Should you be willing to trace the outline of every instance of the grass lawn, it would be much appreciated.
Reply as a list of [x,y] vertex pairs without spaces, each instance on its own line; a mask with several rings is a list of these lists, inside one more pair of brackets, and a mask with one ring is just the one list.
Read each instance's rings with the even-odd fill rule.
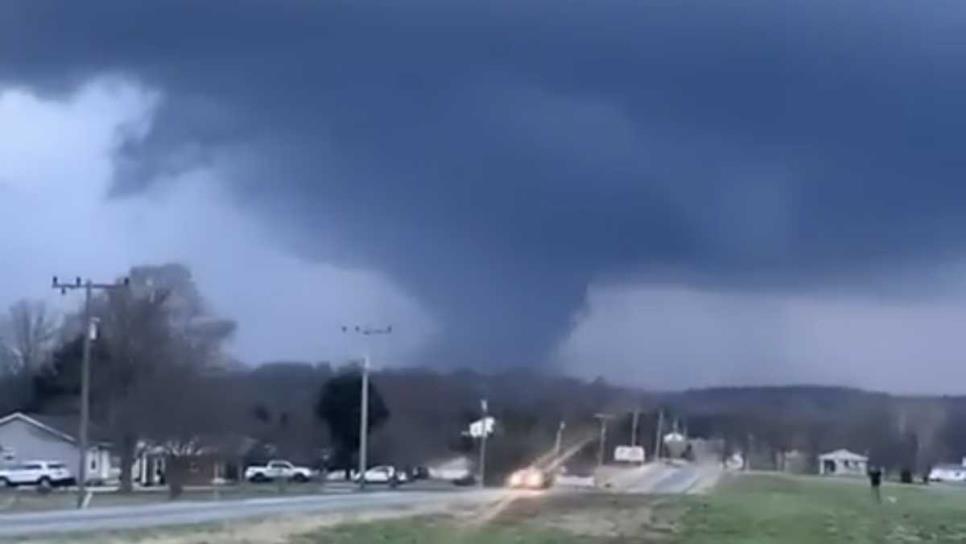
[[[177,500],[184,501],[211,501],[278,496],[295,496],[300,495],[339,492],[342,488],[323,487],[315,483],[293,485],[280,488],[274,485],[251,485],[227,486],[215,489],[187,489]],[[70,510],[76,507],[76,491],[59,489],[43,494],[32,488],[5,489],[0,487],[0,514],[44,510]],[[96,490],[90,503],[92,507],[139,505],[170,501],[166,488],[157,488],[153,490],[139,490],[129,494],[124,494],[114,491],[104,491]]]
[[842,543],[908,543],[913,542],[966,543],[966,490],[942,490],[888,483],[882,490],[882,505],[873,502],[868,485],[807,477],[753,475],[732,478],[711,495],[686,499],[692,502],[682,520],[675,540],[681,544],[778,543],[797,544]]

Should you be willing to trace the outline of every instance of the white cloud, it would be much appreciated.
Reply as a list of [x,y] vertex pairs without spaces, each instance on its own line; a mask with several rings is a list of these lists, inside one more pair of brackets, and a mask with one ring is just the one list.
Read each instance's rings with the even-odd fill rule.
[[341,360],[362,350],[358,339],[346,338],[338,331],[341,323],[406,323],[395,337],[387,340],[378,355],[393,362],[418,349],[435,332],[432,320],[419,305],[388,280],[375,273],[301,261],[275,246],[259,225],[234,209],[221,190],[221,185],[209,172],[197,171],[149,192],[120,199],[106,199],[112,172],[111,156],[120,130],[143,130],[159,100],[158,95],[120,80],[102,80],[86,86],[65,101],[46,100],[18,91],[0,91],[0,218],[0,308],[22,297],[43,298],[65,307],[70,305],[48,288],[51,274],[88,276],[101,280],[116,278],[134,264],[180,261],[192,267],[202,290],[218,313],[239,320],[240,328],[233,349],[243,360],[254,362],[271,359]]

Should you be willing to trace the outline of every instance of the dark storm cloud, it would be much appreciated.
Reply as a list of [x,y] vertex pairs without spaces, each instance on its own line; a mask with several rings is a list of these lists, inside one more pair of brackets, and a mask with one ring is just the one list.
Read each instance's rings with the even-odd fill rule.
[[903,263],[928,263],[962,254],[966,161],[961,145],[966,121],[966,43],[961,37],[966,14],[958,2],[712,2],[658,1],[598,2],[116,2],[5,2],[0,9],[0,81],[56,94],[100,73],[121,73],[163,93],[152,131],[120,147],[116,194],[134,192],[177,172],[212,163],[230,179],[241,202],[279,224],[281,239],[307,258],[371,267],[387,272],[429,305],[442,320],[446,342],[435,354],[471,362],[536,360],[565,330],[591,279],[604,275],[668,269],[676,277],[737,289],[814,288],[820,283],[855,278]]

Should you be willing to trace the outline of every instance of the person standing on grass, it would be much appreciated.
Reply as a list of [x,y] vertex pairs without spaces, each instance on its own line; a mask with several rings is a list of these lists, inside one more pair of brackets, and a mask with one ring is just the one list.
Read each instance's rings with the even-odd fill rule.
[[874,499],[877,503],[881,503],[881,498],[880,489],[882,477],[882,471],[881,467],[876,466],[869,469],[868,473],[872,494]]

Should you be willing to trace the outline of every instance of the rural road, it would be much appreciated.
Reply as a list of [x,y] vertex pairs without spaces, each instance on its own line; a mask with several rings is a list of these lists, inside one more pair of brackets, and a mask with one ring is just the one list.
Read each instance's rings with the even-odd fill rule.
[[[443,491],[377,491],[360,494],[349,492],[331,494],[216,501],[188,501],[121,506],[96,507],[85,510],[64,510],[7,514],[0,514],[0,539],[64,533],[94,532],[194,524],[262,517],[283,514],[317,513],[321,514],[366,513],[403,508],[429,509],[481,505],[501,499],[511,492],[501,489],[453,489]],[[715,481],[721,468],[705,465],[676,465],[654,463],[638,468],[613,471],[607,490],[620,493],[674,494],[695,492]],[[555,492],[566,493],[576,490],[564,485],[556,487]]]
[[101,507],[84,510],[51,511],[0,515],[0,539],[60,533],[105,531],[203,523],[284,514],[311,513],[338,513],[347,512],[360,513],[404,507],[429,508],[464,504],[469,505],[480,504],[495,500],[506,493],[502,490],[453,490],[448,492],[430,491],[383,491],[360,494],[344,494],[264,498],[224,501],[191,501],[130,506]]
[[721,472],[720,466],[713,464],[668,464],[663,463],[650,463],[639,468],[627,469],[612,473],[608,478],[609,488],[616,492],[651,494],[677,494],[697,492],[714,485]]

